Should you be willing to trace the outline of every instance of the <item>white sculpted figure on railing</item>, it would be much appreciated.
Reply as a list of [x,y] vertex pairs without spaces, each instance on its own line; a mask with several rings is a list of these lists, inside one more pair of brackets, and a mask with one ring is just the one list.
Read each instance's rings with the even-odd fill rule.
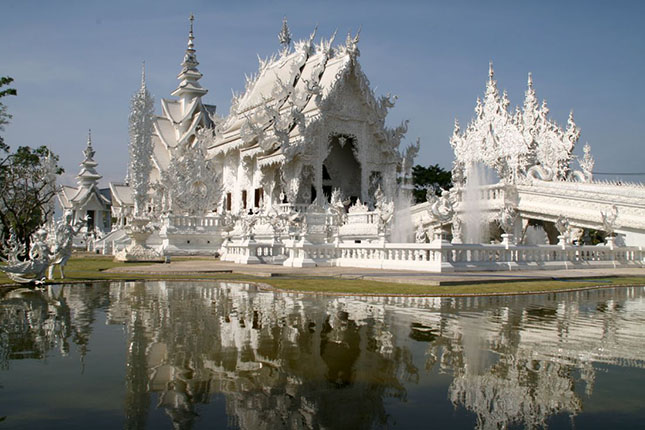
[[573,120],[573,112],[569,116],[566,130],[562,130],[557,124],[548,118],[549,110],[544,100],[540,107],[536,96],[530,73],[523,106],[511,113],[508,108],[510,103],[505,92],[500,97],[491,62],[484,100],[477,99],[474,119],[462,133],[457,120],[450,142],[455,154],[453,170],[453,180],[456,185],[463,185],[467,169],[474,163],[481,163],[495,170],[500,179],[507,183],[521,182],[524,177],[545,180],[566,180],[570,172],[570,164],[574,147],[580,136],[580,131]]
[[[443,231],[443,226],[447,224],[453,223],[457,216],[454,208],[456,195],[451,191],[444,189],[441,190],[441,196],[436,196],[434,188],[429,188],[426,193],[426,199],[429,205],[427,212],[430,217],[431,222],[437,225],[433,236],[441,236]],[[455,233],[453,231],[453,238],[455,237]]]
[[514,244],[513,234],[515,222],[517,218],[517,213],[515,209],[510,205],[505,205],[501,210],[497,221],[500,227],[504,233],[502,235],[502,243],[506,245]]
[[612,205],[608,211],[601,211],[601,217],[603,225],[603,229],[609,237],[613,237],[615,233],[615,229],[617,228],[617,224],[618,210],[616,205]]
[[387,234],[387,230],[391,223],[394,215],[394,202],[388,200],[379,185],[375,193],[376,204],[375,202],[375,210],[378,215],[378,234],[383,237]]
[[424,228],[422,224],[419,224],[415,233],[415,242],[418,243],[426,243],[427,241],[427,235]]
[[570,239],[571,235],[571,229],[570,222],[568,218],[561,214],[554,223],[557,230],[558,230],[559,236],[558,235],[559,242],[558,244],[562,245],[567,243]]
[[431,219],[435,220],[442,224],[445,224],[451,222],[454,214],[455,213],[453,200],[451,191],[444,189],[441,192],[441,196],[437,196],[434,191],[434,189],[428,189],[426,195],[426,199],[430,206],[428,210]]
[[572,174],[572,178],[580,182],[593,182],[593,169],[595,162],[591,154],[591,147],[587,142],[583,148],[583,154],[584,154],[582,159],[578,158],[578,162],[582,171],[574,171]]

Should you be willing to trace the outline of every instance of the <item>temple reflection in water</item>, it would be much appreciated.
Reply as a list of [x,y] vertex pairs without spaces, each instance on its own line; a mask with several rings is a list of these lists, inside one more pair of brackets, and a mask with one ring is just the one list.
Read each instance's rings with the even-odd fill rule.
[[222,283],[140,282],[49,287],[41,292],[19,289],[3,295],[0,305],[0,358],[3,369],[10,369],[12,360],[68,353],[70,341],[77,345],[83,359],[97,312],[106,312],[108,325],[124,325],[127,344],[125,370],[125,423],[128,428],[145,428],[152,409],[163,410],[176,429],[197,426],[203,408],[216,396],[223,396],[230,428],[369,428],[390,426],[393,418],[387,406],[407,403],[410,390],[422,389],[443,375],[452,381],[443,387],[445,405],[410,403],[432,417],[434,407],[454,407],[480,428],[498,428],[516,424],[528,427],[543,425],[556,415],[575,421],[586,400],[592,398],[598,369],[610,366],[642,370],[644,366],[645,288],[637,287],[546,295],[448,299],[387,297],[379,298],[324,297],[263,291],[254,286]]

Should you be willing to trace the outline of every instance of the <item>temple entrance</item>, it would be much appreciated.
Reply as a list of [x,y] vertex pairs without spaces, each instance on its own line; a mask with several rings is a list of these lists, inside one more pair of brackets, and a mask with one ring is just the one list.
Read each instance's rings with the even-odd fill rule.
[[338,134],[330,136],[330,151],[322,166],[322,189],[326,199],[329,201],[332,190],[338,188],[345,198],[351,198],[353,201],[361,197],[361,166],[356,157],[356,139],[354,136]]

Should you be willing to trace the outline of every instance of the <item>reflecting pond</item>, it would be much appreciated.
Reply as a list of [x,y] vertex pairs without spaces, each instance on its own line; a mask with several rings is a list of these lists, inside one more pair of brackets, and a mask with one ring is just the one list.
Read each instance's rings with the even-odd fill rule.
[[512,428],[535,427],[562,428],[636,428],[645,423],[645,287],[601,289],[559,294],[458,298],[344,297],[271,292],[246,284],[206,282],[120,282],[51,286],[44,290],[17,289],[0,291],[0,428],[240,428],[244,429],[317,428]]

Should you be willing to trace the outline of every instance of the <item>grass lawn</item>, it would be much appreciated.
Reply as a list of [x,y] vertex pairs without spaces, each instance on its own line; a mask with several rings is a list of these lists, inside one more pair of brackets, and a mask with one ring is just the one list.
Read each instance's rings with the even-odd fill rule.
[[[496,282],[461,285],[432,286],[424,285],[384,282],[360,279],[341,279],[333,277],[309,277],[305,276],[270,278],[243,274],[225,273],[171,274],[166,275],[154,274],[108,273],[104,270],[125,265],[131,267],[148,263],[126,263],[114,262],[110,256],[81,256],[73,256],[66,266],[66,280],[71,282],[109,280],[143,280],[147,279],[166,280],[218,280],[252,282],[264,284],[281,290],[320,293],[353,294],[361,295],[370,294],[383,295],[394,294],[417,295],[460,295],[483,294],[505,294],[556,291],[603,286],[645,285],[645,277],[616,277],[599,279],[559,281],[553,280],[529,281]],[[0,271],[0,285],[13,283]],[[60,283],[59,273],[57,268],[55,282]]]

